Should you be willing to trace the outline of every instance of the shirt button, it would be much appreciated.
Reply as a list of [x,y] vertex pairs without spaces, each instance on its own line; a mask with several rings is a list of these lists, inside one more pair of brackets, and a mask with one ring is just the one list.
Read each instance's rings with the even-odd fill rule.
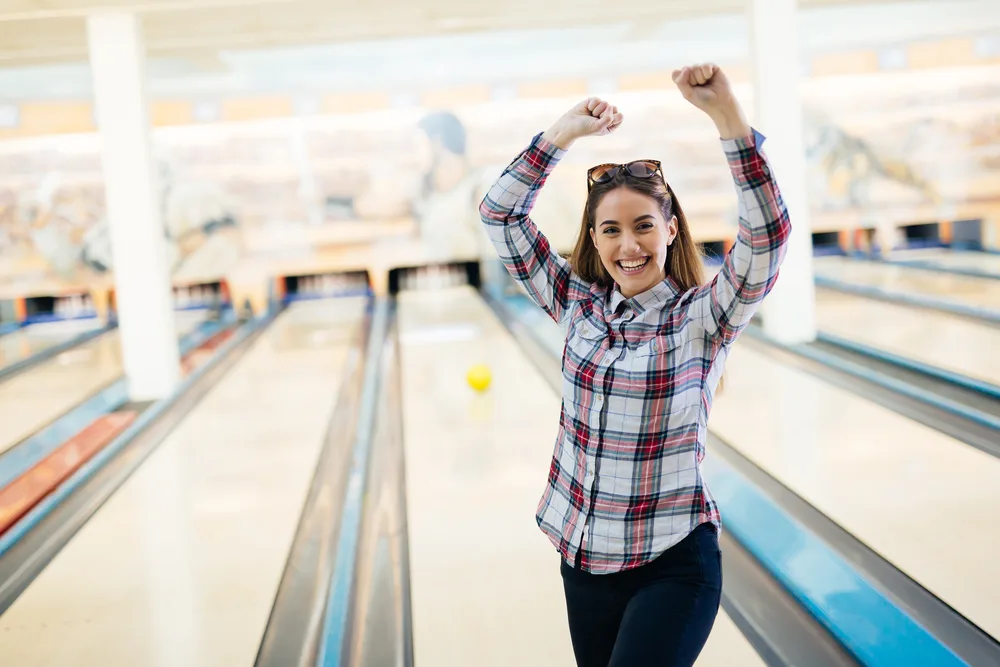
[[596,400],[598,404],[602,404],[604,399],[602,395],[598,395]]

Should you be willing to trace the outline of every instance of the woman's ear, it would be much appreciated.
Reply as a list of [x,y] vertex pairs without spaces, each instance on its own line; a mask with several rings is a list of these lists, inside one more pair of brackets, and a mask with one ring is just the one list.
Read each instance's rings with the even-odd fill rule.
[[668,245],[672,244],[676,237],[678,233],[679,229],[679,225],[677,217],[674,214],[668,222]]
[[591,227],[589,230],[590,237],[593,245],[594,245],[595,249],[597,248],[596,237],[595,233],[593,228]]

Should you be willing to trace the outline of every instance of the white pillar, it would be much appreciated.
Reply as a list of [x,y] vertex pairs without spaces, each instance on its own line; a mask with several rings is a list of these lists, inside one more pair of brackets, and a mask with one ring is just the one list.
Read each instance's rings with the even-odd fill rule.
[[765,333],[782,342],[795,344],[815,339],[815,293],[813,279],[811,229],[807,191],[806,164],[802,106],[799,92],[800,70],[797,12],[797,0],[751,0],[749,12],[751,56],[754,80],[754,126],[767,137],[764,149],[772,163],[783,198],[789,211],[793,231],[777,283],[761,308]]
[[123,13],[104,13],[88,16],[87,26],[96,113],[101,139],[107,216],[109,221],[114,277],[124,371],[129,383],[130,400],[141,401],[162,398],[175,390],[180,378],[179,354],[162,218],[158,200],[145,91],[144,48],[139,20],[134,15]]

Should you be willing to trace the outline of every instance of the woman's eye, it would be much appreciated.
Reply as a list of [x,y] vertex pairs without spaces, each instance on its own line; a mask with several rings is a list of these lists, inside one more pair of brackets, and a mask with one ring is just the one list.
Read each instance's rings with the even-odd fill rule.
[[653,224],[651,223],[643,223],[639,225],[638,229],[642,231],[646,231],[653,228]]
[[607,235],[618,232],[617,228],[613,227],[606,227],[603,233]]

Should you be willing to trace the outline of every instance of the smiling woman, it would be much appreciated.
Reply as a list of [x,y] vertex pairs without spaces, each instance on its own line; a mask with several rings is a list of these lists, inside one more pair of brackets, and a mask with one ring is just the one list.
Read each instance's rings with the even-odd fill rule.
[[528,215],[546,179],[576,139],[613,133],[624,119],[616,107],[594,97],[577,104],[514,159],[488,192],[480,207],[481,218],[506,269],[544,311],[568,329],[563,358],[563,391],[560,429],[536,520],[559,553],[573,648],[579,667],[668,667],[693,665],[718,615],[722,579],[718,532],[721,522],[717,505],[700,475],[708,415],[730,347],[775,282],[790,232],[788,216],[761,147],[764,138],[750,129],[725,74],[714,65],[697,65],[674,72],[674,81],[685,98],[715,121],[737,190],[740,220],[738,237],[716,278],[703,285],[701,262],[683,212],[655,159],[595,166],[588,173],[588,196],[575,249],[569,261],[560,256]]
[[624,297],[630,298],[650,289],[670,275],[682,293],[703,283],[702,261],[686,218],[674,193],[664,179],[660,162],[653,160],[639,160],[623,165],[598,165],[588,171],[589,192],[578,239],[570,261],[576,273],[585,281],[608,288],[616,284]]

